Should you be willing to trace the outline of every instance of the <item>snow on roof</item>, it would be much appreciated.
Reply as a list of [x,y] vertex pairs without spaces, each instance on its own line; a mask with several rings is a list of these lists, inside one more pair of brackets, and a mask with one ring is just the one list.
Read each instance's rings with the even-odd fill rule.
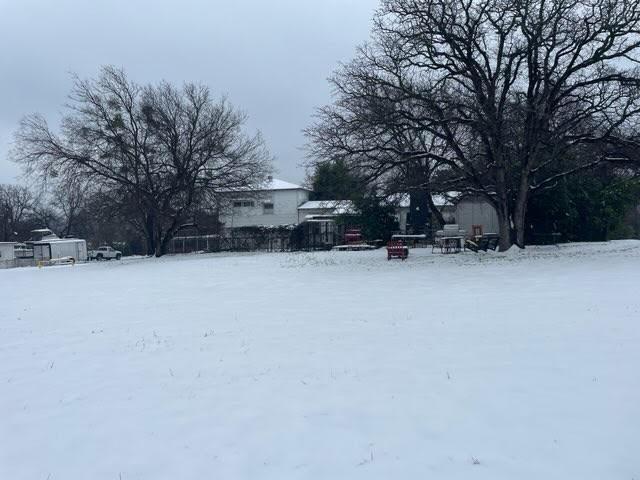
[[297,208],[300,210],[329,210],[329,215],[334,215],[355,214],[357,210],[353,202],[349,200],[322,200],[320,201],[308,201]]
[[84,241],[86,240],[75,238],[53,238],[51,239],[42,239],[44,240],[30,242],[31,244],[36,245],[52,244],[53,243],[57,244],[64,243],[75,243],[80,241]]
[[267,181],[265,186],[263,188],[266,190],[290,190],[295,189],[308,190],[306,187],[275,178],[272,178]]
[[[322,200],[320,201],[308,201],[297,208],[300,210],[328,210],[330,215],[353,214],[357,214],[357,209],[352,201],[348,200]],[[447,192],[443,194],[433,194],[432,197],[435,207],[452,206],[460,195],[460,192]],[[407,193],[400,193],[389,196],[387,200],[389,203],[400,208],[409,208],[410,204],[410,195]]]
[[270,177],[263,183],[252,188],[245,187],[232,189],[224,189],[220,191],[226,193],[247,192],[260,192],[282,190],[303,190],[310,191],[309,189],[300,185],[292,183],[282,180]]
[[308,201],[297,208],[300,209],[326,209],[335,208],[342,205],[353,205],[351,201],[345,200],[322,200],[318,201]]
[[335,215],[319,214],[309,214],[304,217],[306,221],[313,221],[317,222],[328,221],[335,221]]

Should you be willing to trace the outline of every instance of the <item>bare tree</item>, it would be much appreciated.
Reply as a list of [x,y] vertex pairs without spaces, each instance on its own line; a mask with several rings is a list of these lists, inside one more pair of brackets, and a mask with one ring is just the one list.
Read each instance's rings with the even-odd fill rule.
[[69,177],[55,182],[52,190],[50,204],[59,212],[60,224],[60,235],[66,237],[72,234],[76,228],[79,220],[91,196],[91,184],[82,177]]
[[3,241],[15,241],[19,232],[21,223],[25,220],[27,215],[33,210],[35,200],[33,194],[27,187],[16,185],[0,185],[0,234]]
[[[313,130],[312,142],[323,146],[317,152],[340,151],[350,157],[359,156],[368,146],[346,135],[344,128],[356,118],[343,101],[356,93],[370,105],[393,105],[392,113],[385,121],[405,131],[414,130],[429,140],[425,148],[408,149],[409,153],[438,163],[449,171],[450,185],[483,196],[495,206],[500,220],[501,250],[510,247],[512,240],[523,247],[527,204],[531,195],[553,185],[559,179],[631,150],[618,148],[628,143],[627,132],[635,128],[640,108],[640,76],[636,67],[640,45],[640,3],[628,0],[384,0],[375,21],[373,42],[360,49],[358,58],[336,76],[337,103],[322,112]],[[596,159],[580,161],[579,151],[587,145],[601,153]],[[406,155],[407,149],[400,149],[394,162]],[[330,136],[340,137],[341,143],[326,141]]]
[[[443,217],[433,203],[432,194],[437,192],[441,185],[436,185],[435,177],[444,164],[428,153],[434,151],[437,139],[402,120],[395,104],[369,94],[369,79],[351,75],[355,72],[349,70],[333,77],[331,81],[340,93],[336,105],[321,108],[316,116],[316,123],[304,131],[309,140],[308,149],[311,155],[311,166],[317,166],[323,163],[339,161],[365,182],[387,196],[408,192],[413,196],[416,192],[427,201],[421,207],[433,213],[439,223],[444,223]],[[389,93],[377,93],[390,99]]]
[[179,89],[165,82],[155,85],[141,86],[127,79],[123,70],[105,66],[96,80],[83,80],[76,78],[59,135],[55,134],[41,116],[33,115],[24,119],[16,135],[17,143],[14,158],[30,172],[36,172],[47,177],[62,175],[66,178],[77,178],[134,207],[136,221],[147,239],[148,254],[163,255],[175,232],[201,202],[211,201],[219,190],[256,187],[270,170],[271,158],[260,135],[248,136],[243,131],[246,116],[229,105],[225,98],[214,102],[207,87],[191,84]]

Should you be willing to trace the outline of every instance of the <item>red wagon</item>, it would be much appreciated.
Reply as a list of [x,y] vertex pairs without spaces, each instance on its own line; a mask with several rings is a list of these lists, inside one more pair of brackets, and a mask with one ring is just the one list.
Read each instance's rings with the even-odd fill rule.
[[409,251],[407,246],[405,246],[403,242],[399,240],[390,240],[387,245],[387,256],[389,261],[392,258],[399,258],[404,261],[408,256]]

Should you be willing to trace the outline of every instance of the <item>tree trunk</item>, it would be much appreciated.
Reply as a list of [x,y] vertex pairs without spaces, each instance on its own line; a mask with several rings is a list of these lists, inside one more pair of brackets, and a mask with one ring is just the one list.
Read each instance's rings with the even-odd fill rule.
[[525,249],[525,233],[526,229],[525,225],[526,219],[526,213],[529,197],[529,175],[530,169],[528,163],[521,173],[519,189],[516,200],[516,204],[514,209],[513,224],[514,222],[513,228],[515,232],[515,242],[520,248]]
[[506,177],[504,168],[499,168],[496,175],[496,188],[498,196],[496,203],[499,225],[499,251],[507,251],[512,245],[512,239],[511,235],[512,231],[510,206],[507,195],[506,182]]
[[154,240],[155,248],[154,253],[155,257],[160,257],[164,255],[163,248],[162,235],[162,231],[161,227],[157,227],[154,233]]
[[72,222],[71,216],[68,220],[66,225],[64,229],[63,236],[66,237],[70,236],[71,234],[73,223]]
[[166,254],[168,250],[169,243],[173,238],[175,234],[176,226],[172,226],[163,232],[161,227],[158,227],[157,232],[156,239],[156,243],[155,256],[160,257]]
[[[442,214],[442,213],[434,203],[432,196],[430,191],[428,191],[428,204],[432,215],[437,223],[440,229],[446,223]],[[433,231],[433,226],[432,229]]]
[[431,213],[430,212],[430,193],[428,189],[421,188],[422,189],[411,190],[409,194],[409,212],[407,218],[407,222],[411,227],[410,233],[415,234],[424,233],[428,233],[425,229],[430,228]]
[[173,238],[173,234],[169,231],[168,231],[163,234],[165,235],[160,235],[160,239],[157,246],[156,251],[156,257],[162,256],[166,254],[170,240]]
[[159,236],[159,240],[158,244],[159,248],[157,248],[156,255],[158,257],[166,254],[168,250],[169,245],[171,241],[174,237],[179,227],[183,222],[184,219],[180,216],[175,216],[172,221],[171,225],[167,228],[165,232]]
[[526,228],[525,224],[526,218],[526,213],[528,198],[528,193],[526,190],[519,193],[515,210],[514,217],[515,243],[521,248],[525,248],[525,234]]
[[508,205],[501,203],[498,209],[497,209],[499,225],[499,251],[503,252],[507,250],[512,246],[511,235],[512,232],[509,212]]
[[147,215],[144,221],[144,225],[146,245],[147,255],[149,256],[154,255],[156,250],[155,231],[155,223],[153,217],[149,215]]

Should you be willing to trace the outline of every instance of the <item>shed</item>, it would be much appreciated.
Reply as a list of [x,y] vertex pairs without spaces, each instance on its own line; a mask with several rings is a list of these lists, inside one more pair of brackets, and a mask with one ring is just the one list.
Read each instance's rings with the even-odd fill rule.
[[481,225],[483,233],[499,233],[499,224],[497,212],[493,205],[483,198],[475,196],[464,196],[456,202],[455,215],[455,222],[470,235],[473,231],[473,225]]
[[16,242],[0,242],[0,268],[10,268],[16,266],[15,252],[15,248]]

